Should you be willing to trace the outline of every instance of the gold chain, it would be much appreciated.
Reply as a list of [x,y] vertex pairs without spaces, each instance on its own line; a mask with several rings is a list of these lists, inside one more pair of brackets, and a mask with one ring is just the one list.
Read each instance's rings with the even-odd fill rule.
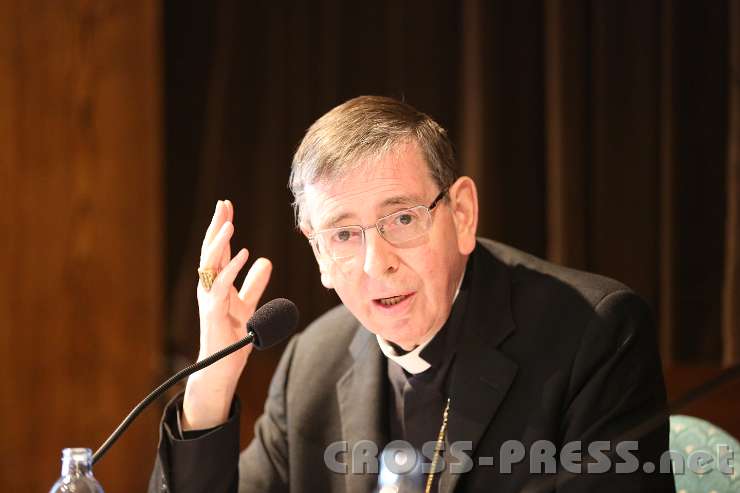
[[438,460],[444,439],[447,427],[449,409],[450,407],[450,398],[448,398],[446,404],[443,414],[442,422],[435,447],[431,468],[426,481],[425,493],[430,493]]

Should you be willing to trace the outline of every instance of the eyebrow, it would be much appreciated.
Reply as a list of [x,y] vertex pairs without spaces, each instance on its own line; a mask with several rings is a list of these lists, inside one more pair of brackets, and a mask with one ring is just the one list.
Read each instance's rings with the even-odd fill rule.
[[[423,203],[424,198],[418,195],[411,194],[409,195],[399,195],[390,197],[384,200],[379,204],[379,208],[382,209],[395,205],[408,206],[427,205]],[[346,219],[356,217],[353,213],[344,212],[331,217],[325,222],[321,223],[319,230],[337,227],[336,224]]]

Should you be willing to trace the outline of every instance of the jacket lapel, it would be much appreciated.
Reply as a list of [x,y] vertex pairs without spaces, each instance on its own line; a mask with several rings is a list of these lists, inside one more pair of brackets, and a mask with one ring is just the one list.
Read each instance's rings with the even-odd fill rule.
[[[453,492],[461,475],[450,473],[449,444],[458,441],[472,441],[472,451],[467,453],[473,455],[483,434],[490,424],[516,376],[518,366],[497,348],[515,329],[510,303],[510,280],[507,268],[479,243],[470,260],[475,263],[471,271],[471,291],[463,322],[463,338],[458,348],[452,375],[450,393],[451,403],[448,423],[446,459],[448,465],[440,478],[440,492]],[[338,381],[337,388],[343,438],[349,443],[348,459],[354,445],[363,440],[369,440],[381,447],[387,442],[385,437],[387,405],[385,393],[386,368],[385,361],[373,334],[360,326],[349,348],[355,362]],[[377,488],[378,474],[352,474],[352,462],[348,460],[349,470],[345,477],[347,492],[371,492]]]
[[[373,474],[353,473],[351,460],[353,447],[359,442],[368,440],[382,448],[385,443],[385,416],[387,409],[385,398],[385,373],[384,359],[374,336],[364,328],[360,327],[349,348],[355,362],[337,383],[337,388],[343,439],[349,443],[349,452],[346,456],[349,467],[348,474],[345,475],[346,491],[357,492],[370,492],[376,490],[378,478],[377,471]],[[377,454],[378,458],[383,449],[379,449]]]
[[497,348],[515,329],[510,303],[510,281],[507,269],[479,244],[471,258],[473,262],[470,298],[463,323],[463,340],[458,348],[451,378],[450,397],[451,403],[448,421],[446,467],[440,479],[440,492],[453,492],[461,474],[450,474],[450,460],[456,461],[449,453],[449,444],[460,441],[472,441],[472,451],[467,452],[472,458],[483,434],[493,419],[499,407],[504,400],[517,372],[518,366]]

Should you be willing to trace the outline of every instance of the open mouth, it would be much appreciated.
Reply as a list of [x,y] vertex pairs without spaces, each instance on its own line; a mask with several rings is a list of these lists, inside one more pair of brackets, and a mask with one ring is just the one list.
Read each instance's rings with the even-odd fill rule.
[[381,298],[373,300],[378,304],[384,307],[390,307],[398,304],[410,297],[412,293],[408,294],[401,295],[385,298]]

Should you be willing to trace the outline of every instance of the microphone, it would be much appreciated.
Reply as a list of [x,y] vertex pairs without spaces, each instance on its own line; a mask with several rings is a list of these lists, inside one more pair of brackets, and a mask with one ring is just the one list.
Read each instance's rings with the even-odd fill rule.
[[256,311],[247,323],[248,338],[250,332],[254,332],[253,343],[254,347],[259,350],[263,350],[273,346],[285,339],[292,334],[297,326],[299,315],[296,305],[290,300],[283,298],[276,298],[265,304]]
[[283,298],[277,298],[268,302],[257,310],[246,324],[247,334],[244,338],[204,359],[181,370],[160,385],[135,407],[93,455],[92,461],[93,465],[99,460],[146,407],[163,393],[183,378],[208,366],[251,343],[259,350],[263,350],[273,346],[291,335],[295,330],[297,326],[299,315],[296,305],[290,300]]

